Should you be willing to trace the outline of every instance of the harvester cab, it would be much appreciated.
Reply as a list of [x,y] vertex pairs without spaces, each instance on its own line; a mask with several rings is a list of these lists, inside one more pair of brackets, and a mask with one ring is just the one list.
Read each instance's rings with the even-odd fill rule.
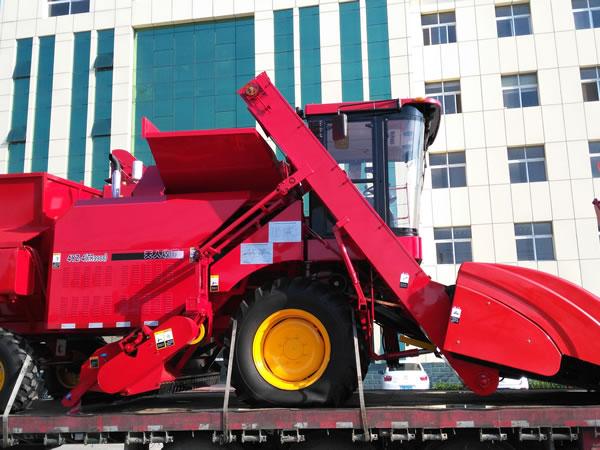
[[[438,130],[440,118],[440,105],[433,99],[395,100],[352,102],[333,104],[311,104],[306,106],[304,113],[310,129],[341,167],[374,209],[397,236],[418,236],[420,200],[424,177],[426,149],[434,140]],[[322,235],[330,235],[333,224],[331,217],[316,194],[311,193],[310,206],[310,221],[312,229]]]

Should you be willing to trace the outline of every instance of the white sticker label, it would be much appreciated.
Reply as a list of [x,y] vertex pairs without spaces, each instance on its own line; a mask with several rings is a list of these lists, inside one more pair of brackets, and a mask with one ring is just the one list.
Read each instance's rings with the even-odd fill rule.
[[403,288],[407,288],[409,283],[410,277],[408,273],[404,272],[402,272],[400,278],[400,287]]
[[241,244],[240,255],[240,264],[273,264],[273,247],[272,243],[255,243],[253,244]]
[[174,339],[172,330],[173,329],[169,328],[167,329],[155,332],[155,338],[156,348],[159,350],[167,348],[174,345]]
[[301,241],[301,221],[280,221],[278,222],[269,222],[269,242],[276,243],[299,242]]
[[462,311],[460,307],[454,306],[451,310],[450,321],[453,323],[459,323],[461,317]]

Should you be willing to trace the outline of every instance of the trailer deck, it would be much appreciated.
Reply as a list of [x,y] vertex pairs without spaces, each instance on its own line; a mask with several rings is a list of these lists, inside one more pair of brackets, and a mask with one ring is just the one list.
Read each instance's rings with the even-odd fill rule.
[[[577,428],[600,427],[600,394],[578,390],[553,391],[503,392],[484,398],[465,392],[421,391],[373,391],[365,393],[367,415],[369,426],[374,429],[528,428],[569,427]],[[66,412],[59,402],[48,400],[37,401],[29,411],[9,416],[9,434],[105,433],[130,432],[218,431],[222,430],[223,409],[223,391],[212,390],[178,394],[170,398],[144,397],[116,403],[87,405],[77,412]],[[359,400],[356,394],[344,407],[305,409],[279,408],[248,409],[232,395],[228,417],[229,430],[361,429]]]

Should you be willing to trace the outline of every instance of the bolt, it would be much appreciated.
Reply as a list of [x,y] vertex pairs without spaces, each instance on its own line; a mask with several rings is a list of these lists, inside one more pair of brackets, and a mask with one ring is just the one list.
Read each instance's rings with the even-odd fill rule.
[[246,87],[245,95],[249,97],[253,97],[257,95],[258,91],[257,87],[255,85],[251,84]]

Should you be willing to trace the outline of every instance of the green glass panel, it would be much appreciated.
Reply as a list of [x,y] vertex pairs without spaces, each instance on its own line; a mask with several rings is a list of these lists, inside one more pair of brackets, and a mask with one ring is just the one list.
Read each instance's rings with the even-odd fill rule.
[[17,40],[16,63],[15,62],[13,100],[11,122],[11,127],[7,137],[8,147],[8,169],[9,173],[19,173],[24,171],[25,142],[28,116],[28,106],[30,86],[30,76],[32,45],[32,38]]
[[293,9],[274,11],[274,33],[275,83],[278,88],[291,105],[295,106],[295,90],[294,61],[293,32]]
[[8,173],[23,173],[24,169],[25,143],[16,143],[14,144],[9,144],[8,147],[9,156],[8,167]]
[[108,170],[109,164],[108,156],[110,151],[110,136],[103,136],[93,138],[92,161],[92,186],[98,189],[102,188],[104,184],[104,180],[109,176]]
[[383,99],[390,99],[391,93],[389,47],[387,6],[387,0],[366,0],[367,28],[368,55],[369,67],[369,81],[370,99],[374,100]]
[[85,31],[80,33],[75,33],[75,38],[73,46],[73,80],[71,86],[71,121],[69,131],[69,158],[67,166],[67,178],[74,181],[83,181],[85,174],[85,151],[88,109],[88,96],[90,69],[90,31]]
[[[103,186],[104,180],[108,175],[108,158],[110,151],[110,137],[112,110],[112,97],[113,75],[112,64],[111,66],[95,71],[96,83],[95,91],[94,122],[92,129],[92,140],[93,144],[92,155],[92,186],[99,188]],[[98,39],[97,58],[101,55],[112,55],[114,51],[114,29],[98,31]]]
[[142,30],[136,32],[136,65],[134,89],[135,119],[133,144],[136,156],[140,156],[147,164],[152,162],[150,150],[141,136],[140,124],[142,117],[146,116],[162,129],[171,130],[253,126],[254,122],[243,102],[236,94],[237,89],[254,76],[255,68],[254,45],[254,18],[236,19]]
[[40,38],[39,47],[38,75],[36,89],[36,98],[32,155],[32,172],[45,172],[48,168],[48,156],[51,110],[54,62],[55,36],[45,36]]
[[31,67],[32,49],[32,38],[26,38],[17,40],[17,54],[14,72],[13,73],[13,78],[25,78],[30,76]]
[[362,73],[361,39],[360,22],[360,11],[359,2],[340,3],[340,32],[341,54],[342,84],[342,101],[359,101],[363,100]]
[[301,83],[301,97],[303,105],[321,102],[321,74],[320,51],[320,30],[319,9],[318,5],[313,7],[308,7],[300,8],[299,12],[300,26],[300,61]]

